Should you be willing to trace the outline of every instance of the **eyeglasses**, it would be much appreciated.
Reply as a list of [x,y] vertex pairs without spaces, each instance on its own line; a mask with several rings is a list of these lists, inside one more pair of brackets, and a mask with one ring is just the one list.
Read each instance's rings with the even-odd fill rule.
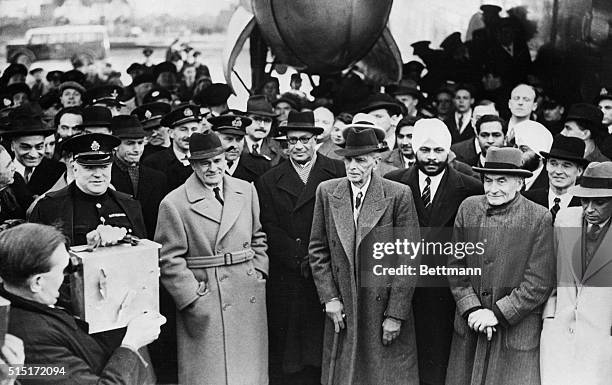
[[312,136],[303,136],[301,137],[287,137],[287,142],[292,145],[296,145],[299,140],[302,144],[308,144],[308,142],[314,137]]

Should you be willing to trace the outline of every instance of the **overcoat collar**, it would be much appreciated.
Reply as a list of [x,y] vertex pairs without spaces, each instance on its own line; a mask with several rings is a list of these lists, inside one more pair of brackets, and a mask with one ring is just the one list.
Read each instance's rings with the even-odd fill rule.
[[[246,195],[244,190],[240,185],[238,180],[228,175],[223,175],[223,188],[224,204],[216,243],[218,244],[228,232],[237,220],[241,212],[246,201]],[[195,173],[189,177],[185,183],[185,191],[192,210],[199,214],[216,222],[219,222],[218,218],[212,217],[209,209],[211,202],[205,196],[205,189],[206,189]]]
[[[584,271],[582,282],[586,282],[590,278],[594,276],[597,272],[612,261],[612,254],[608,251],[612,250],[612,231],[608,228],[607,232],[603,235],[604,237],[594,254],[592,259],[586,268],[585,273]],[[586,226],[586,220],[585,223],[583,226]]]
[[334,171],[327,159],[322,154],[318,154],[315,162],[311,169],[307,183],[304,185],[289,160],[278,165],[278,177],[276,181],[278,188],[297,198],[293,211],[294,212],[300,209],[306,203],[315,198],[316,189],[321,182],[335,177]]
[[[372,179],[365,196],[359,217],[357,231],[354,224],[352,202],[350,188],[348,179],[344,178],[338,184],[335,189],[330,198],[331,211],[337,231],[345,252],[347,256],[353,256],[361,242],[376,225],[384,213],[386,208],[389,204],[390,198],[385,197],[383,187],[382,178],[373,172],[371,177]],[[350,262],[353,263],[353,259],[349,258]]]

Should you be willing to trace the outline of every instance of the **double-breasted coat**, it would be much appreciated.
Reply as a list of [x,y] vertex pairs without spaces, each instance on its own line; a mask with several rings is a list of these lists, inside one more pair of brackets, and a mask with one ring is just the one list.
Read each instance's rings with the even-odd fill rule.
[[[321,183],[317,190],[309,250],[311,269],[321,303],[325,303],[334,298],[340,298],[344,306],[346,327],[339,336],[333,383],[362,385],[419,384],[417,357],[411,301],[417,277],[409,275],[386,276],[375,284],[365,284],[364,278],[371,277],[372,271],[361,270],[372,263],[372,251],[365,246],[369,234],[375,234],[376,242],[394,242],[398,238],[416,242],[421,239],[416,212],[410,189],[399,183],[383,179],[376,172],[372,172],[370,184],[363,200],[357,227],[354,223],[350,182],[345,178],[332,179]],[[334,330],[333,322],[327,318],[325,324],[322,370],[322,383],[327,383],[332,357]],[[382,346],[382,324],[387,315],[402,320],[401,333],[390,346]],[[402,253],[393,265],[418,264],[418,257],[411,262],[408,255]]]
[[263,385],[268,383],[268,351],[265,292],[266,280],[258,277],[257,270],[265,276],[268,272],[266,237],[261,228],[258,197],[254,185],[227,175],[223,177],[223,195],[224,203],[222,207],[194,173],[182,186],[167,195],[161,203],[155,239],[161,244],[160,261],[163,284],[173,298],[177,308],[177,334],[179,370],[178,379],[181,384]]
[[[422,382],[431,385],[444,384],[448,362],[452,337],[455,308],[455,301],[448,287],[448,282],[444,276],[421,276],[413,297],[413,304],[420,377]],[[431,208],[427,211],[421,197],[418,168],[414,165],[410,168],[391,172],[384,177],[407,185],[411,188],[424,240],[428,242],[450,242],[456,214],[460,205],[468,196],[483,194],[482,184],[475,179],[458,172],[451,167],[447,167],[433,198]],[[446,265],[447,261],[445,255],[426,255],[420,262],[431,267]]]
[[[502,385],[506,384],[539,385],[539,344],[542,325],[542,309],[552,290],[554,279],[554,263],[551,215],[547,209],[517,194],[513,200],[500,206],[490,206],[484,195],[469,197],[460,206],[456,217],[453,238],[454,243],[463,242],[484,243],[482,256],[477,253],[461,258],[449,257],[449,267],[468,267],[481,269],[481,275],[448,276],[457,307],[454,323],[454,331],[447,376],[446,385]],[[468,327],[466,314],[477,306],[492,310],[500,321],[490,343],[484,333],[477,333]]]
[[[307,255],[314,209],[316,188],[323,181],[344,176],[346,171],[343,163],[318,154],[310,172],[307,184],[303,183],[290,162],[283,162],[263,175],[256,184],[260,201],[262,226],[267,236],[270,265],[270,275],[267,295],[268,299],[271,366],[275,364],[288,374],[302,370],[306,365],[319,367],[321,363],[324,318],[310,271]],[[306,269],[305,276],[302,269]]]
[[612,233],[608,230],[584,272],[582,266],[582,238],[583,212],[581,207],[569,207],[558,212],[555,224],[555,245],[557,260],[557,288],[545,306],[540,355],[541,363],[542,385],[560,385],[579,384],[600,385],[609,384],[612,378],[612,256]]

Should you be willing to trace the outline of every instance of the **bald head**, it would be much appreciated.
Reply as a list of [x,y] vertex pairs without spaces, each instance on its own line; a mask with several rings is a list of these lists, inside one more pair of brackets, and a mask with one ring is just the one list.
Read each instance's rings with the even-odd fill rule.
[[514,118],[529,118],[530,114],[537,109],[537,103],[535,102],[536,96],[535,90],[532,86],[524,84],[519,84],[511,92],[509,103],[509,108]]

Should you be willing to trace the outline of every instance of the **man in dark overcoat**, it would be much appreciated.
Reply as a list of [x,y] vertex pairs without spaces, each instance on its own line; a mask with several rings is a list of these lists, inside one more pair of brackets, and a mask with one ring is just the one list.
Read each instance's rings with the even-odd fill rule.
[[331,159],[315,151],[316,136],[322,133],[323,129],[314,125],[313,112],[298,112],[290,111],[286,127],[281,127],[287,138],[289,149],[289,161],[280,164],[263,175],[256,184],[260,201],[262,227],[268,238],[268,253],[270,260],[270,279],[267,285],[269,318],[271,384],[319,384],[322,347],[324,315],[321,310],[308,261],[308,245],[314,208],[316,187],[323,181],[345,176],[344,164],[340,161]]
[[[412,140],[416,157],[416,166],[387,173],[386,178],[408,185],[411,189],[424,239],[429,242],[450,242],[456,213],[462,201],[467,197],[483,194],[482,184],[477,180],[459,172],[448,165],[448,157],[451,144],[451,135],[445,125],[437,119],[420,119],[415,125]],[[443,276],[421,276],[413,297],[413,302],[420,380],[422,385],[444,385],[452,337],[455,303],[449,288],[447,279]],[[447,261],[445,255],[426,255],[421,262],[431,267],[446,266]]]
[[[457,306],[454,323],[454,332],[446,381],[446,385],[503,385],[507,384],[540,385],[539,345],[542,326],[542,311],[554,284],[555,265],[551,215],[547,209],[524,198],[520,193],[524,178],[531,176],[531,172],[520,168],[522,164],[519,148],[489,148],[483,167],[474,170],[483,173],[485,195],[469,197],[460,206],[456,217],[453,241],[454,246],[466,247],[449,256],[449,267],[459,269],[454,273],[449,273],[448,277]],[[467,244],[474,244],[472,252],[467,253]]]
[[[379,161],[378,152],[387,150],[379,140],[373,128],[350,127],[344,133],[346,140],[344,149],[337,150],[337,154],[343,156],[347,177],[322,182],[317,189],[309,249],[310,265],[320,301],[324,305],[328,319],[325,325],[321,383],[366,385],[373,384],[418,385],[418,368],[413,315],[410,303],[418,277],[407,274],[385,275],[374,266],[369,271],[367,267],[374,259],[368,240],[371,234],[382,245],[400,239],[415,242],[421,239],[412,195],[408,187],[382,178],[374,170]],[[393,261],[399,267],[418,262],[418,255],[397,254]]]

